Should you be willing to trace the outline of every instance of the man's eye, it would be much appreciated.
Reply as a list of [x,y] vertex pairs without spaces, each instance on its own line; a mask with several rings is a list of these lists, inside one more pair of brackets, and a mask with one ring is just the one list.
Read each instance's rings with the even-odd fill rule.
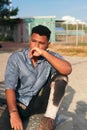
[[44,45],[45,43],[44,42],[40,42],[40,44]]
[[32,42],[36,42],[36,40],[31,40]]

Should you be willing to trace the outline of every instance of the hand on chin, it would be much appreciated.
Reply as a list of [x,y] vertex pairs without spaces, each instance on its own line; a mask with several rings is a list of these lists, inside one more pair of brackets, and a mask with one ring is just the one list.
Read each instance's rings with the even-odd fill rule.
[[37,52],[32,53],[34,54],[30,54],[31,59],[32,58],[36,57],[36,58],[40,57],[40,54]]
[[41,55],[37,52],[34,52],[33,55],[35,57],[39,57]]

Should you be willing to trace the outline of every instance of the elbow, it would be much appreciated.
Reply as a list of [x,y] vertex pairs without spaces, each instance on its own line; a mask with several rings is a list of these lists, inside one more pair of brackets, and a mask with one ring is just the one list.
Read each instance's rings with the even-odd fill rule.
[[71,75],[72,69],[72,68],[71,64],[67,62],[67,64],[64,64],[64,65],[59,68],[61,69],[57,68],[57,70],[60,74],[68,76],[70,73]]
[[67,64],[69,65],[65,67],[64,68],[62,72],[63,75],[67,75],[67,77],[70,73],[71,75],[72,70],[72,68],[71,64]]
[[70,63],[67,68],[67,75],[71,74],[72,70],[72,67]]

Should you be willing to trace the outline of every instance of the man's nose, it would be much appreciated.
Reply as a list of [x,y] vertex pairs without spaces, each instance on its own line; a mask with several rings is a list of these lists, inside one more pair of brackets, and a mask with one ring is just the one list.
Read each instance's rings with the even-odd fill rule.
[[39,43],[37,42],[36,41],[35,47],[39,47]]

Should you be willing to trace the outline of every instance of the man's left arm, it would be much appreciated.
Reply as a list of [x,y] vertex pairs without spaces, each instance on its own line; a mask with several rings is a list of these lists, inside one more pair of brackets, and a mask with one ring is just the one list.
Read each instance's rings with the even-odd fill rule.
[[71,73],[72,69],[71,64],[67,61],[57,57],[44,50],[43,50],[41,55],[55,68],[58,72],[64,75],[69,75]]
[[57,57],[51,54],[46,50],[44,50],[36,47],[34,48],[30,51],[30,56],[32,59],[35,55],[36,57],[35,53],[33,52],[37,52],[38,55],[37,56],[43,56],[55,69],[60,73],[64,75],[69,75],[71,73],[72,69],[71,64],[67,61]]

